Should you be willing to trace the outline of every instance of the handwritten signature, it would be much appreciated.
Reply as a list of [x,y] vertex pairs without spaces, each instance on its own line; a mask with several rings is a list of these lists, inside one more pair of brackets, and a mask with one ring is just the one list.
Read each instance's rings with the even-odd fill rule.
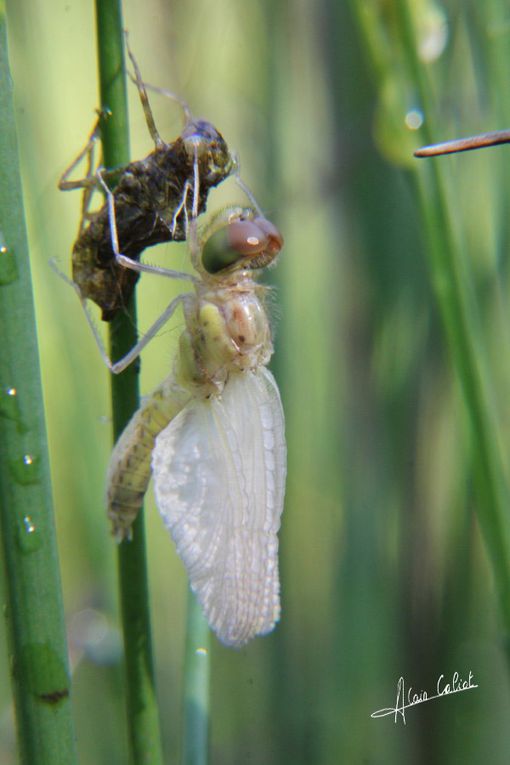
[[450,682],[446,682],[444,674],[440,675],[437,681],[435,695],[428,695],[427,691],[423,690],[418,692],[414,692],[412,686],[406,691],[405,687],[404,678],[400,677],[397,684],[397,694],[395,707],[391,708],[384,708],[372,713],[370,717],[375,718],[385,717],[389,715],[394,715],[394,722],[397,723],[399,715],[405,725],[406,723],[405,709],[442,697],[469,690],[478,687],[474,682],[473,674],[470,670],[467,680],[462,678],[458,672],[454,672]]

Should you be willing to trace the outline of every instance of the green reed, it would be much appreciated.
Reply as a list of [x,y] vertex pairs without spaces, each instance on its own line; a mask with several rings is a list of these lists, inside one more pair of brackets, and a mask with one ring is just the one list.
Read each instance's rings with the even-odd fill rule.
[[26,234],[11,77],[9,68],[5,13],[0,9],[0,158],[2,169],[0,181],[0,320],[2,343],[0,358],[0,529],[6,588],[5,620],[8,633],[8,649],[15,710],[19,759],[23,764],[70,765],[76,762],[74,732],[71,714],[71,690],[53,513],[51,486],[27,239]]

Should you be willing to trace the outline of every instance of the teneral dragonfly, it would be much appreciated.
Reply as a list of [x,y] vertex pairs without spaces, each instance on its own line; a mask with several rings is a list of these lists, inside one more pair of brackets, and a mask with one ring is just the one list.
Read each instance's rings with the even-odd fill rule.
[[[154,327],[158,328],[182,304],[185,323],[171,374],[138,409],[114,448],[108,473],[108,512],[118,541],[129,538],[131,526],[140,508],[152,471],[157,506],[185,565],[191,585],[213,630],[224,644],[239,647],[255,636],[271,632],[280,615],[277,532],[283,507],[286,469],[283,409],[275,380],[266,367],[273,352],[270,328],[264,305],[265,288],[256,282],[257,272],[274,262],[284,242],[276,227],[252,208],[231,207],[215,216],[201,235],[197,234],[195,216],[190,227],[191,258],[197,274],[193,279],[194,291],[175,298]],[[109,368],[120,372],[141,349],[144,339],[135,352]]]

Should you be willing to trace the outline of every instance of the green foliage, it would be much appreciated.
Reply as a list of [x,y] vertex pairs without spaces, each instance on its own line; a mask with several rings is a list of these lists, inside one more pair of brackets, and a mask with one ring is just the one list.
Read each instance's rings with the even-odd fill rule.
[[51,493],[50,477],[29,262],[7,44],[5,18],[0,14],[0,161],[2,168],[0,187],[0,323],[2,329],[2,351],[0,355],[0,539],[6,580],[4,615],[9,646],[7,655],[11,677],[17,728],[19,761],[25,765],[36,762],[46,765],[71,765],[75,760],[74,734],[71,716],[70,685]]

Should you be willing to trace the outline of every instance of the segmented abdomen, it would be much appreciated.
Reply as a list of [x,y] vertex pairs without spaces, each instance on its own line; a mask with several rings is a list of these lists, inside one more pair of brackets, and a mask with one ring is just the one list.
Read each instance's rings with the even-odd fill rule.
[[111,457],[107,477],[107,496],[108,516],[112,522],[112,531],[118,542],[131,537],[131,527],[143,503],[151,472],[151,457],[156,437],[182,409],[191,397],[191,392],[176,384],[173,373],[145,400],[129,422],[116,444]]

